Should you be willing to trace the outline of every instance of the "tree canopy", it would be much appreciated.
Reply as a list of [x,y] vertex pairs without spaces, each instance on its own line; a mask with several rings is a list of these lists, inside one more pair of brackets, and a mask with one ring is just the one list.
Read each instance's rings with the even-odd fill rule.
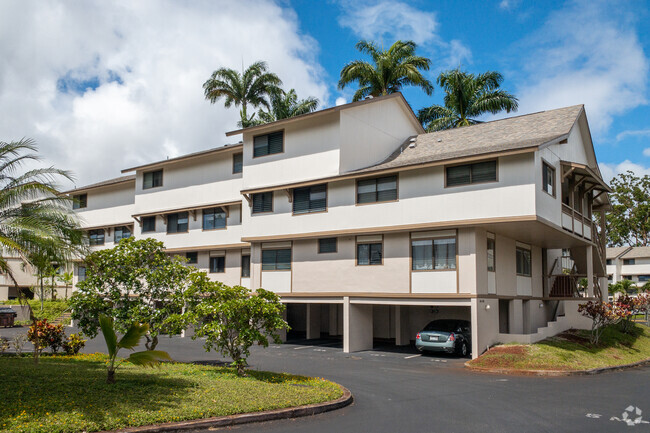
[[286,92],[280,88],[270,94],[270,107],[267,111],[261,110],[258,113],[258,120],[254,123],[261,124],[268,123],[283,119],[289,118],[315,111],[319,105],[318,99],[314,97],[310,97],[299,100],[295,88]]
[[516,97],[504,90],[500,89],[504,77],[498,72],[490,71],[477,75],[463,71],[458,68],[440,74],[436,82],[445,90],[444,105],[434,105],[419,110],[418,118],[428,132],[461,127],[481,123],[477,118],[484,114],[489,113],[495,114],[504,111],[509,112],[518,110],[518,101]]
[[357,83],[359,87],[352,98],[354,102],[370,96],[374,97],[398,92],[405,86],[419,86],[428,96],[433,93],[434,88],[430,81],[423,76],[422,71],[428,71],[431,64],[430,59],[415,55],[417,45],[412,41],[403,41],[399,40],[386,50],[377,46],[374,42],[362,40],[356,44],[357,50],[371,57],[372,63],[362,60],[355,60],[345,65],[341,71],[338,87],[342,89],[352,83]]
[[646,175],[638,177],[630,170],[613,178],[610,184],[613,191],[610,195],[613,209],[607,215],[607,238],[609,246],[620,246],[624,245],[635,246],[650,246],[650,176]]

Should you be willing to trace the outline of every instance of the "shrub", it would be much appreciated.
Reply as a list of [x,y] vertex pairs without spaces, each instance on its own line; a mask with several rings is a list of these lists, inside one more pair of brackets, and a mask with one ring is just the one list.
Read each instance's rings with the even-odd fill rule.
[[67,355],[77,355],[82,348],[84,347],[87,340],[83,339],[81,332],[76,334],[71,334],[63,343],[63,348]]
[[21,355],[24,346],[27,341],[27,335],[23,334],[19,334],[13,337],[12,344],[17,355]]
[[0,354],[4,354],[5,351],[9,349],[10,345],[8,340],[2,337],[0,337]]
[[620,317],[617,313],[616,308],[612,303],[605,303],[601,301],[590,301],[585,304],[579,304],[578,312],[584,316],[588,317],[592,320],[591,337],[591,344],[597,344],[604,328],[611,324],[617,323],[620,319]]
[[34,354],[36,363],[41,352],[49,346],[55,354],[61,346],[62,348],[64,336],[63,325],[55,325],[51,324],[45,319],[33,322],[29,329],[27,336],[28,340],[34,345]]

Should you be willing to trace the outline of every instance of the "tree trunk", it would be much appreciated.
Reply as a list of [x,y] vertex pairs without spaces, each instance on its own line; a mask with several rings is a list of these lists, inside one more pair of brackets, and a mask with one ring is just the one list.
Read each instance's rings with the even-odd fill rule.
[[156,347],[158,343],[158,337],[156,336],[151,337],[149,334],[145,335],[146,341],[145,346],[147,350],[155,350]]
[[42,275],[40,278],[40,295],[41,313],[43,312],[44,306],[44,285]]
[[115,370],[113,370],[109,369],[107,372],[107,384],[114,384],[115,382]]

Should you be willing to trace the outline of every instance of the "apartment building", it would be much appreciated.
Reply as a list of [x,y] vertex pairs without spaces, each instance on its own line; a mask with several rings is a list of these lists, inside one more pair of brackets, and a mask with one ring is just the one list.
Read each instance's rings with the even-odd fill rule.
[[[607,273],[605,267],[603,213],[609,206],[608,189],[599,172],[584,108],[576,106],[494,121],[454,130],[426,133],[400,93],[339,106],[225,134],[240,139],[240,143],[123,170],[127,176],[71,191],[93,248],[108,248],[124,236],[152,237],[163,241],[170,254],[180,254],[218,281],[275,291],[283,298],[292,332],[311,338],[341,338],[346,352],[370,349],[378,338],[406,346],[431,319],[460,318],[471,320],[473,357],[494,343],[511,341],[532,342],[571,327],[589,326],[577,313],[577,303],[606,295]],[[588,278],[588,291],[581,298],[575,284],[576,277]],[[600,224],[592,224],[593,211],[600,215]],[[84,269],[81,263],[74,272],[82,279]]]
[[626,247],[613,247],[607,248],[606,255],[606,265],[609,283],[615,283],[625,279],[630,280],[640,287],[650,281],[650,247]]

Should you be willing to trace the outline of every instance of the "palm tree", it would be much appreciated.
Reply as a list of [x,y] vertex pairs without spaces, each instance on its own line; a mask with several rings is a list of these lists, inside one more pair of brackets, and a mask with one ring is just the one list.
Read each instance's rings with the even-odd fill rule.
[[518,107],[518,99],[506,91],[499,88],[503,80],[503,76],[499,72],[491,71],[476,75],[462,71],[458,68],[440,74],[436,82],[445,90],[444,106],[435,105],[419,110],[418,118],[428,132],[461,127],[481,123],[475,118],[487,113],[495,114],[503,110],[507,112],[516,111]]
[[270,94],[278,89],[282,82],[276,74],[269,72],[266,62],[260,61],[254,63],[241,73],[230,68],[221,68],[213,72],[211,77],[203,85],[205,98],[213,104],[221,98],[225,98],[224,105],[227,109],[232,106],[241,107],[240,114],[241,119],[238,125],[245,128],[252,125],[255,113],[248,117],[247,106],[270,108],[267,98]]
[[24,139],[14,142],[0,142],[0,269],[17,287],[17,283],[6,257],[19,257],[24,263],[39,269],[44,267],[45,256],[50,264],[54,259],[60,264],[84,253],[83,235],[69,199],[61,194],[56,187],[55,182],[58,178],[71,179],[68,172],[51,167],[22,170],[24,164],[39,160],[35,143],[29,139]]
[[261,110],[258,114],[257,124],[271,123],[275,121],[313,112],[318,108],[319,102],[317,98],[313,97],[309,97],[305,99],[299,100],[294,88],[287,92],[281,89],[277,90],[270,95],[270,109],[267,111]]
[[428,71],[431,63],[430,59],[415,55],[416,44],[411,41],[397,41],[387,50],[381,49],[372,42],[362,40],[356,44],[357,50],[371,56],[373,64],[360,60],[353,61],[345,65],[340,74],[339,89],[344,89],[347,84],[358,82],[359,88],[354,95],[353,100],[357,101],[369,96],[378,96],[398,92],[405,86],[411,85],[421,87],[427,95],[431,95],[434,89],[432,84],[422,75],[421,70]]

